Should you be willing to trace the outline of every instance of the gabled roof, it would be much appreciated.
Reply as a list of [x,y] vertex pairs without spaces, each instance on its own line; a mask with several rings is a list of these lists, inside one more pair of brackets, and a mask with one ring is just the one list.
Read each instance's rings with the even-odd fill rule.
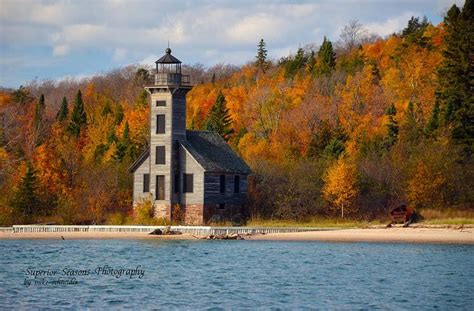
[[[212,172],[227,173],[248,174],[252,173],[250,169],[247,165],[230,147],[221,136],[214,132],[206,131],[192,131],[186,130],[186,141],[180,141],[180,143],[202,167],[205,171]],[[133,173],[148,159],[150,151],[148,147],[129,168],[129,172]]]
[[247,165],[230,147],[221,136],[214,132],[206,131],[192,131],[186,130],[186,141],[180,141],[183,147],[190,152],[194,159],[203,167],[205,171],[213,172],[250,174],[251,170]]
[[149,156],[150,151],[148,147],[137,159],[129,168],[129,172],[132,173],[134,173],[140,166]]

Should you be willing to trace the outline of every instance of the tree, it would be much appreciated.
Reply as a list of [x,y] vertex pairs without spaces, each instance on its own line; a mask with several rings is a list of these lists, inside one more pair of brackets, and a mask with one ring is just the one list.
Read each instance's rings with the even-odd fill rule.
[[386,114],[388,118],[388,122],[386,126],[387,128],[387,135],[385,138],[385,147],[388,149],[396,143],[398,138],[399,128],[397,121],[394,118],[397,112],[395,107],[393,103],[386,109]]
[[426,38],[422,37],[426,29],[430,24],[426,16],[420,21],[419,17],[414,17],[412,16],[407,25],[402,32],[402,36],[406,38],[409,43],[414,43],[422,46],[426,46],[428,42]]
[[39,131],[42,125],[44,111],[45,109],[45,98],[43,94],[42,93],[39,99],[35,108],[34,123],[34,127],[36,131]]
[[17,103],[21,105],[23,105],[30,102],[33,99],[28,89],[23,86],[20,86],[17,90],[12,93],[13,100]]
[[87,120],[86,114],[84,108],[81,91],[79,90],[78,90],[70,121],[68,126],[68,130],[70,134],[76,137],[79,137],[81,130],[86,126]]
[[325,184],[323,190],[323,195],[324,199],[337,208],[341,208],[341,218],[344,218],[344,211],[354,211],[355,209],[354,203],[358,193],[357,186],[357,171],[355,165],[349,163],[346,159],[340,158],[329,168],[324,178]]
[[147,107],[148,105],[148,92],[144,89],[143,89],[138,96],[135,101],[135,106],[136,108],[140,108]]
[[31,221],[31,217],[37,212],[40,205],[40,201],[37,194],[37,183],[36,170],[32,166],[30,162],[27,162],[25,175],[23,176],[17,192],[16,193],[12,204],[18,211],[23,217],[24,221],[27,222]]
[[351,20],[349,24],[344,27],[340,35],[341,40],[344,44],[344,46],[347,51],[352,51],[355,47],[361,43],[363,39],[367,36],[367,31],[364,29],[362,24],[360,24],[358,20]]
[[410,143],[414,143],[414,144],[418,142],[420,137],[420,129],[417,120],[415,112],[413,103],[410,101],[405,112],[405,119],[401,127],[401,135],[403,135],[405,141],[409,142]]
[[120,140],[117,144],[117,148],[114,157],[116,159],[120,162],[122,162],[125,157],[128,153],[130,153],[132,147],[132,143],[130,139],[129,126],[128,120],[127,122],[126,120],[124,130],[122,134],[122,136]]
[[117,104],[115,114],[115,124],[118,125],[121,123],[124,117],[124,112],[123,108],[121,104]]
[[257,47],[258,47],[256,59],[256,66],[264,73],[269,68],[269,64],[267,60],[267,55],[266,44],[264,41],[264,39],[261,39]]
[[57,120],[60,122],[64,121],[67,119],[68,115],[68,103],[66,98],[64,95],[61,106],[56,116],[56,120]]
[[222,92],[220,91],[215,102],[208,115],[206,121],[206,130],[213,131],[217,133],[221,136],[227,141],[230,139],[230,135],[233,133],[233,129],[231,128],[232,122],[230,115],[229,110],[226,106],[226,100]]
[[439,102],[437,101],[435,101],[432,112],[431,117],[425,129],[425,133],[429,136],[433,134],[439,127],[440,123],[439,117],[440,111]]
[[319,66],[318,70],[321,75],[329,75],[335,67],[335,55],[331,41],[327,40],[325,36],[322,44],[318,52]]
[[466,0],[465,4],[461,12],[455,4],[450,8],[444,19],[446,33],[445,40],[445,47],[443,51],[444,58],[438,73],[438,83],[437,96],[443,116],[444,123],[451,129],[451,137],[456,143],[463,144],[467,153],[472,153],[472,149],[474,137],[474,92],[472,92],[474,71],[474,63],[472,59],[474,36],[474,0]]

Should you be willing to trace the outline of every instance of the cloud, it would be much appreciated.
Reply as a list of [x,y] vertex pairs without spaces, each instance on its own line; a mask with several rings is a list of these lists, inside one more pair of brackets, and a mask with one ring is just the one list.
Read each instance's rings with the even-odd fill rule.
[[[202,63],[210,67],[217,62],[243,64],[254,58],[258,41],[262,38],[266,40],[269,57],[279,58],[295,52],[298,47],[313,43],[318,46],[325,35],[334,42],[338,40],[339,30],[351,20],[357,19],[371,32],[384,35],[401,30],[411,16],[427,14],[429,18],[439,16],[440,8],[449,7],[453,1],[460,2],[464,0],[371,1],[337,0],[297,0],[228,1],[212,0],[180,1],[170,0],[104,0],[100,1],[40,0],[31,1],[17,0],[0,0],[0,59],[22,59],[20,67],[4,64],[0,73],[0,84],[9,79],[10,84],[33,75],[31,68],[38,64],[32,64],[31,59],[51,67],[39,73],[49,77],[63,76],[66,68],[74,75],[84,71],[99,72],[121,64],[141,63],[151,65],[161,56],[169,40],[173,53],[185,63]],[[13,71],[15,75],[4,75]]]
[[53,55],[56,56],[64,56],[69,53],[70,49],[68,45],[65,44],[61,44],[56,46],[53,48]]
[[370,23],[365,26],[369,33],[374,33],[381,36],[386,36],[398,31],[404,28],[408,20],[413,16],[419,16],[420,14],[412,12],[406,12],[400,16],[388,19],[380,23]]

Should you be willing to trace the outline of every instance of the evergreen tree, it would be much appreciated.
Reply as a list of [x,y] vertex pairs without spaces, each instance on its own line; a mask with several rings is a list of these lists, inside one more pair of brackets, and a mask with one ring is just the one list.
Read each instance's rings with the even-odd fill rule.
[[256,66],[264,73],[269,68],[269,64],[267,60],[267,53],[266,44],[264,41],[264,39],[261,39],[257,47],[258,47],[256,59]]
[[68,130],[70,134],[78,138],[82,129],[82,128],[86,126],[87,120],[86,114],[84,108],[81,91],[79,90],[77,94],[75,102],[71,116],[71,119],[68,126]]
[[296,55],[294,57],[290,57],[286,59],[284,59],[282,63],[284,64],[285,68],[285,77],[288,78],[294,78],[295,75],[299,72],[302,67],[303,69],[307,61],[307,58],[303,49],[302,48],[298,48]]
[[396,113],[396,109],[393,103],[388,107],[386,111],[386,115],[388,116],[388,122],[386,126],[387,128],[387,135],[385,138],[385,145],[388,150],[391,146],[393,146],[397,142],[399,129],[397,122],[394,117],[395,117]]
[[45,98],[43,94],[42,93],[39,99],[35,108],[34,122],[34,126],[37,131],[41,128],[42,124],[43,116],[45,108]]
[[112,114],[112,109],[109,101],[107,100],[102,110],[101,114],[102,116],[106,116],[110,114]]
[[312,133],[310,143],[309,143],[307,156],[310,158],[315,158],[321,155],[325,149],[330,143],[332,139],[332,131],[329,122],[323,121],[317,130]]
[[402,32],[402,36],[406,39],[408,43],[413,43],[417,44],[421,46],[427,46],[429,43],[427,39],[423,35],[426,29],[430,23],[425,15],[421,21],[418,17],[412,16],[407,25]]
[[312,76],[314,73],[316,69],[316,65],[315,52],[313,51],[311,51],[309,58],[308,58],[306,70],[309,75]]
[[34,215],[39,209],[40,205],[40,201],[37,194],[37,181],[36,172],[32,166],[30,162],[27,162],[26,172],[20,183],[18,190],[15,195],[12,205],[23,217],[25,222],[29,222]]
[[117,144],[117,148],[114,157],[116,159],[120,162],[122,162],[124,158],[128,155],[132,156],[131,152],[132,144],[130,138],[129,129],[129,125],[128,121],[126,121],[123,133],[121,138]]
[[216,79],[216,75],[215,72],[213,72],[211,80],[212,85],[214,86],[215,84]]
[[230,139],[230,135],[233,133],[233,129],[231,128],[232,122],[229,112],[229,110],[226,106],[226,100],[224,96],[221,91],[220,91],[215,102],[208,115],[206,121],[206,130],[213,131],[217,133],[221,136],[227,141]]
[[325,36],[322,44],[318,52],[319,66],[318,70],[321,75],[329,75],[335,67],[335,55],[331,41],[327,40]]
[[148,105],[148,94],[146,90],[144,89],[143,89],[138,96],[135,102],[135,107],[138,108],[147,107]]
[[68,103],[66,98],[64,95],[61,106],[56,116],[56,120],[57,120],[61,122],[66,120],[68,116]]
[[445,42],[445,48],[443,52],[444,58],[438,73],[438,82],[437,97],[443,117],[444,124],[451,130],[451,137],[455,143],[464,144],[466,153],[470,154],[472,151],[474,136],[474,93],[472,90],[474,86],[474,63],[472,59],[474,36],[474,0],[466,0],[465,4],[461,12],[455,4],[451,7],[444,18],[444,22],[446,31]]
[[440,109],[439,102],[437,101],[435,101],[430,119],[425,129],[425,134],[429,136],[433,134],[439,127],[440,123],[439,119]]
[[123,108],[121,104],[119,104],[116,106],[115,117],[115,124],[118,125],[121,123],[124,117],[124,113]]

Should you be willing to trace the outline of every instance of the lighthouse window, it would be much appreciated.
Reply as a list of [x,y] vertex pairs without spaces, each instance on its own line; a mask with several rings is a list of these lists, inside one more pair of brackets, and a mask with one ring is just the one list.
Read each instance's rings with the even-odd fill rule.
[[156,164],[166,164],[165,155],[165,146],[156,146]]
[[158,116],[157,114],[157,118],[156,133],[159,134],[164,134],[165,132],[165,115],[163,114],[159,114]]
[[156,106],[159,107],[165,107],[166,105],[166,101],[162,100],[157,100],[156,102]]

